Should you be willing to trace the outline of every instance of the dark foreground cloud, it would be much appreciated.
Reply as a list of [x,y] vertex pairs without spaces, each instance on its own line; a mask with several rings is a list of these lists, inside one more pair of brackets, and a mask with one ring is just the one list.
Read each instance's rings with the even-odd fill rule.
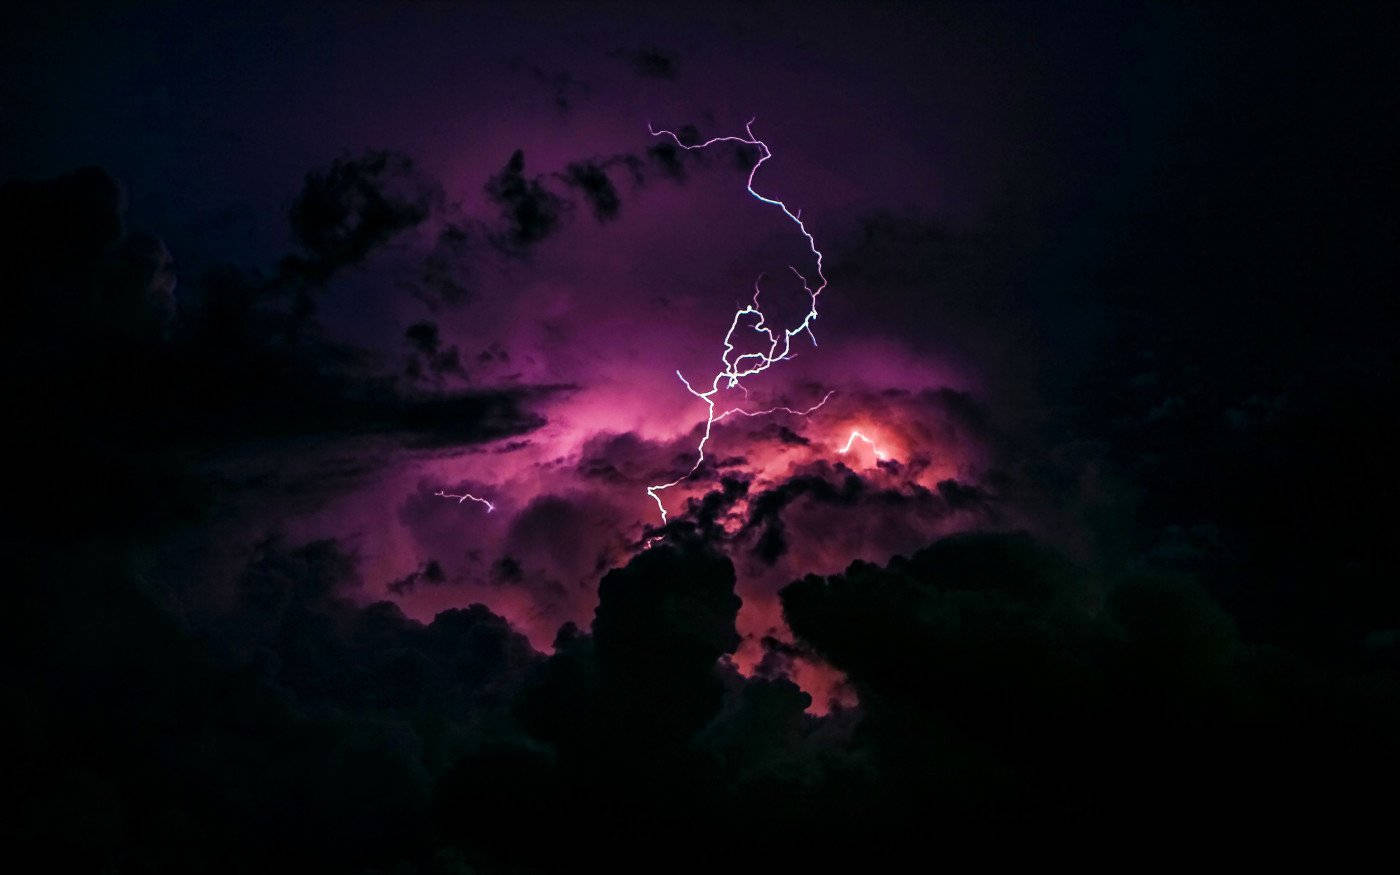
[[[782,592],[783,609],[799,643],[768,642],[766,668],[745,680],[726,661],[738,644],[734,566],[705,541],[677,536],[604,575],[591,628],[563,625],[547,657],[482,605],[445,611],[422,625],[390,603],[363,601],[356,556],[336,540],[293,545],[275,536],[257,546],[224,607],[195,621],[176,621],[111,559],[82,555],[26,570],[61,575],[67,586],[26,590],[17,607],[29,660],[17,682],[25,759],[14,778],[27,795],[22,825],[90,866],[172,866],[224,872],[271,864],[436,871],[454,859],[490,871],[568,868],[580,843],[627,823],[633,834],[610,854],[628,866],[673,849],[688,836],[725,834],[736,822],[753,825],[742,847],[802,863],[937,842],[948,853],[973,851],[985,836],[1140,835],[1161,829],[1249,831],[1322,825],[1325,817],[1374,818],[1382,813],[1353,788],[1396,779],[1400,692],[1393,674],[1328,670],[1286,651],[1247,644],[1222,608],[1187,576],[1148,574],[1109,579],[1089,573],[1025,534],[971,534],[948,538],[884,566],[857,562],[841,574],[797,580]],[[783,676],[783,661],[815,654],[844,671],[861,704],[814,718],[809,697]],[[541,822],[550,823],[551,842],[537,841]],[[430,564],[413,585],[434,581]]]
[[83,868],[227,871],[290,867],[366,869],[394,863],[427,838],[434,775],[495,721],[510,719],[502,709],[523,671],[541,658],[505,622],[479,605],[443,613],[428,626],[413,622],[387,601],[358,608],[349,598],[357,589],[356,560],[333,540],[292,547],[271,539],[260,547],[237,585],[232,606],[195,629],[174,621],[111,558],[76,558],[20,567],[63,576],[65,587],[27,596],[17,605],[27,670],[14,695],[22,704],[18,729],[28,765],[11,777],[30,799],[20,827],[34,840],[58,848],[68,864]]
[[[1247,823],[1290,820],[1318,799],[1340,800],[1350,816],[1365,816],[1366,805],[1352,793],[1374,768],[1393,769],[1395,745],[1376,729],[1396,721],[1394,677],[1381,683],[1325,675],[1288,654],[1242,643],[1230,618],[1195,581],[1180,576],[1145,574],[1110,580],[1095,579],[1024,535],[957,535],[885,568],[859,562],[839,576],[806,578],[783,590],[784,613],[796,634],[850,678],[862,702],[861,738],[889,769],[873,792],[896,820],[912,824],[931,812],[969,825],[984,818],[1019,829],[1096,822],[1127,828],[1181,811],[1193,824],[1246,814]],[[1209,788],[1231,787],[1228,797],[1213,796]],[[1131,799],[1132,814],[1116,807]]]

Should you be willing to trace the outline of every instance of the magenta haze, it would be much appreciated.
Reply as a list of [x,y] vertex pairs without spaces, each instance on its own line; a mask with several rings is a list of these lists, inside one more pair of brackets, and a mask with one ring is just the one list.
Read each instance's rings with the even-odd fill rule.
[[[800,323],[778,335],[766,325],[764,314],[759,304],[761,275],[755,282],[752,303],[736,311],[724,339],[721,360],[724,368],[715,375],[708,391],[697,391],[678,369],[676,373],[688,391],[707,404],[707,418],[703,435],[697,447],[697,458],[691,469],[670,482],[648,486],[645,491],[657,502],[663,524],[668,518],[659,492],[683,482],[696,472],[705,459],[704,448],[710,437],[714,423],[731,414],[760,415],[782,411],[800,413],[784,406],[751,414],[737,409],[715,415],[715,397],[724,382],[725,388],[743,388],[739,379],[762,373],[774,364],[789,357],[791,341],[794,336],[806,332],[816,346],[810,323],[818,317],[817,299],[828,283],[822,269],[823,255],[801,219],[801,209],[793,213],[783,201],[762,195],[753,188],[756,171],[773,155],[767,145],[752,134],[752,118],[745,127],[747,137],[732,136],[716,137],[696,145],[686,146],[673,131],[648,128],[652,136],[668,136],[680,147],[689,150],[702,149],[719,142],[738,142],[758,147],[763,153],[748,174],[747,189],[752,196],[765,203],[779,207],[797,226],[807,241],[816,261],[818,284],[814,290],[808,280],[797,268],[789,265],[810,297],[810,306]],[[745,353],[733,358],[734,348],[732,340],[741,320],[748,316],[753,316],[750,328],[768,338],[768,352]],[[831,392],[821,401],[801,414],[809,413],[825,404]]]
[[[670,482],[648,486],[645,491],[656,502],[664,524],[668,516],[659,492],[677,485],[693,475],[703,462],[705,445],[710,438],[713,425],[730,415],[761,416],[781,412],[805,416],[822,407],[834,393],[830,391],[817,403],[802,411],[782,406],[760,411],[751,411],[735,408],[716,414],[715,397],[721,387],[746,389],[739,379],[760,374],[776,363],[790,357],[791,339],[798,334],[807,333],[815,348],[817,341],[811,329],[811,322],[818,317],[817,299],[828,283],[823,271],[823,256],[801,218],[801,209],[794,213],[783,201],[760,194],[752,187],[757,170],[773,155],[768,145],[754,136],[751,129],[754,119],[750,119],[745,128],[747,136],[716,137],[696,145],[685,145],[674,132],[647,127],[652,136],[668,136],[681,148],[689,150],[702,149],[719,142],[736,142],[758,147],[763,152],[750,171],[746,185],[748,192],[759,201],[779,207],[796,225],[805,238],[815,259],[818,283],[814,289],[805,275],[794,266],[788,266],[798,278],[810,300],[810,306],[800,323],[777,334],[768,326],[759,303],[761,275],[755,282],[752,303],[736,311],[724,339],[721,357],[723,369],[714,376],[707,391],[697,391],[678,369],[676,373],[689,392],[706,403],[707,411],[704,433],[697,447],[697,458],[692,468]],[[743,353],[734,358],[733,335],[745,317],[752,317],[750,328],[768,339],[768,352]],[[494,504],[487,499],[470,494],[450,494],[440,490],[435,495],[462,503],[468,500],[484,504],[489,512],[494,510]]]

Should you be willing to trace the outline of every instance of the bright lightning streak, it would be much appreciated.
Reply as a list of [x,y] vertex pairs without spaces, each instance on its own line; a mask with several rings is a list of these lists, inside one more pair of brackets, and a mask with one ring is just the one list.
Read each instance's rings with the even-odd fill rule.
[[756,417],[769,415],[780,412],[801,416],[805,416],[824,406],[827,401],[834,395],[835,391],[831,390],[816,404],[804,410],[795,410],[786,406],[776,407],[761,411],[748,411],[738,408],[728,410],[715,416],[713,422],[719,422],[731,415],[741,415],[747,417]]
[[494,511],[495,505],[487,499],[475,496],[469,493],[463,494],[450,494],[440,490],[434,495],[450,499],[455,499],[460,504],[470,500],[485,505],[488,513]]
[[[777,333],[766,325],[766,318],[759,304],[759,285],[756,281],[752,303],[736,312],[724,337],[721,358],[723,368],[715,375],[707,391],[697,391],[678,369],[676,374],[688,391],[707,404],[707,416],[704,433],[697,447],[697,460],[690,470],[670,482],[648,486],[645,491],[657,502],[663,524],[667,521],[667,513],[659,493],[686,480],[698,470],[705,457],[704,451],[715,422],[731,414],[752,416],[781,411],[797,413],[786,407],[752,414],[738,409],[715,414],[715,397],[723,384],[725,388],[743,388],[740,379],[762,373],[774,364],[791,357],[791,340],[804,332],[817,345],[810,324],[818,317],[817,299],[828,283],[823,271],[823,255],[801,218],[801,209],[794,213],[783,201],[760,194],[754,188],[754,178],[759,169],[773,155],[768,146],[754,135],[752,130],[753,118],[745,125],[746,137],[734,136],[715,137],[697,145],[686,146],[673,131],[647,128],[652,136],[668,136],[681,148],[688,150],[702,149],[719,142],[736,142],[758,147],[763,153],[751,169],[746,186],[748,192],[759,201],[777,207],[794,222],[807,241],[816,262],[817,287],[812,288],[808,279],[795,267],[788,265],[810,297],[810,307],[800,323]],[[753,317],[750,329],[765,336],[769,342],[767,351],[734,355],[733,335],[745,317]],[[827,397],[805,413],[819,408],[831,396]]]
[[884,460],[889,458],[887,454],[880,450],[875,444],[874,440],[857,430],[853,430],[850,435],[844,447],[840,448],[837,452],[844,455],[850,451],[855,441],[858,439],[869,445],[877,459]]

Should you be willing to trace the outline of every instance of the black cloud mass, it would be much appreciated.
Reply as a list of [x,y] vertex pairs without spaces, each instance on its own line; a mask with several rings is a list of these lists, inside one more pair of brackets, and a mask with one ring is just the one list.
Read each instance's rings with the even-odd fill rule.
[[[845,672],[860,698],[859,710],[809,716],[810,698],[782,675],[741,678],[722,658],[738,645],[733,567],[703,541],[681,538],[656,546],[604,577],[591,630],[563,626],[547,658],[482,605],[442,612],[427,626],[407,619],[392,602],[355,605],[356,559],[336,542],[259,544],[226,609],[190,630],[171,622],[113,562],[67,562],[44,569],[68,582],[58,593],[30,594],[16,616],[25,640],[44,642],[19,682],[21,741],[31,753],[18,778],[41,791],[26,810],[25,829],[64,843],[94,866],[110,860],[113,847],[138,864],[217,870],[289,865],[372,868],[407,859],[436,872],[451,859],[491,869],[566,868],[580,843],[625,823],[633,833],[617,859],[633,866],[737,822],[754,825],[738,847],[813,865],[877,843],[898,848],[936,822],[951,853],[998,832],[1050,836],[1090,829],[1133,835],[1165,820],[1198,830],[1268,830],[1296,822],[1306,798],[1327,797],[1331,816],[1375,817],[1350,787],[1394,780],[1400,694],[1393,680],[1326,670],[1283,650],[1244,643],[1229,616],[1189,577],[1155,574],[1104,580],[1023,534],[954,536],[885,566],[857,562],[841,574],[798,580],[782,591],[783,611],[803,645]],[[822,841],[800,839],[814,825]],[[534,840],[547,823],[553,840]]]

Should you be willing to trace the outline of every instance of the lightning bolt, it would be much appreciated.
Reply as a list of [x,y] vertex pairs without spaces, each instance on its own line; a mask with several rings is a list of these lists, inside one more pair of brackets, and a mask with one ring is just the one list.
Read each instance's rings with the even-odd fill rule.
[[717,423],[731,415],[741,415],[747,417],[757,417],[769,415],[780,412],[801,416],[806,416],[825,405],[828,400],[836,393],[831,389],[819,402],[804,410],[797,410],[784,406],[776,407],[760,411],[748,411],[738,408],[728,410],[715,416],[713,421]]
[[[810,299],[810,306],[800,323],[779,333],[769,327],[759,302],[761,275],[755,283],[752,303],[736,311],[723,340],[722,368],[712,379],[706,391],[697,390],[678,369],[675,373],[688,391],[707,405],[707,417],[703,435],[697,447],[697,458],[691,469],[670,482],[647,486],[646,491],[657,504],[663,524],[667,521],[667,513],[659,493],[686,480],[698,470],[705,458],[705,448],[711,436],[714,424],[729,415],[759,416],[779,412],[800,413],[784,406],[767,411],[749,412],[737,408],[716,414],[715,397],[722,388],[744,388],[739,380],[765,372],[776,363],[792,357],[791,344],[793,338],[804,333],[817,345],[811,324],[818,316],[817,301],[828,282],[823,272],[823,255],[801,218],[801,209],[795,213],[781,200],[763,195],[754,189],[754,179],[760,167],[773,156],[769,147],[752,133],[753,118],[745,126],[746,136],[729,136],[715,137],[696,145],[686,146],[673,131],[647,128],[652,136],[669,136],[681,149],[699,150],[720,142],[742,143],[760,148],[762,154],[749,172],[746,189],[758,201],[779,208],[797,227],[806,240],[815,259],[818,283],[814,289],[805,275],[789,264],[789,269],[797,276]],[[768,351],[734,355],[733,337],[741,321],[751,321],[748,327],[768,339]],[[804,415],[822,406],[830,396],[830,391],[823,400],[799,415]]]
[[884,460],[888,458],[888,455],[876,447],[874,440],[863,434],[858,430],[853,430],[850,435],[845,445],[836,452],[843,454],[848,453],[857,439],[861,440],[870,446],[877,459]]
[[457,500],[457,503],[461,504],[469,500],[485,505],[488,513],[494,511],[495,505],[487,499],[475,496],[469,493],[461,494],[450,494],[440,490],[434,495],[445,498]]

